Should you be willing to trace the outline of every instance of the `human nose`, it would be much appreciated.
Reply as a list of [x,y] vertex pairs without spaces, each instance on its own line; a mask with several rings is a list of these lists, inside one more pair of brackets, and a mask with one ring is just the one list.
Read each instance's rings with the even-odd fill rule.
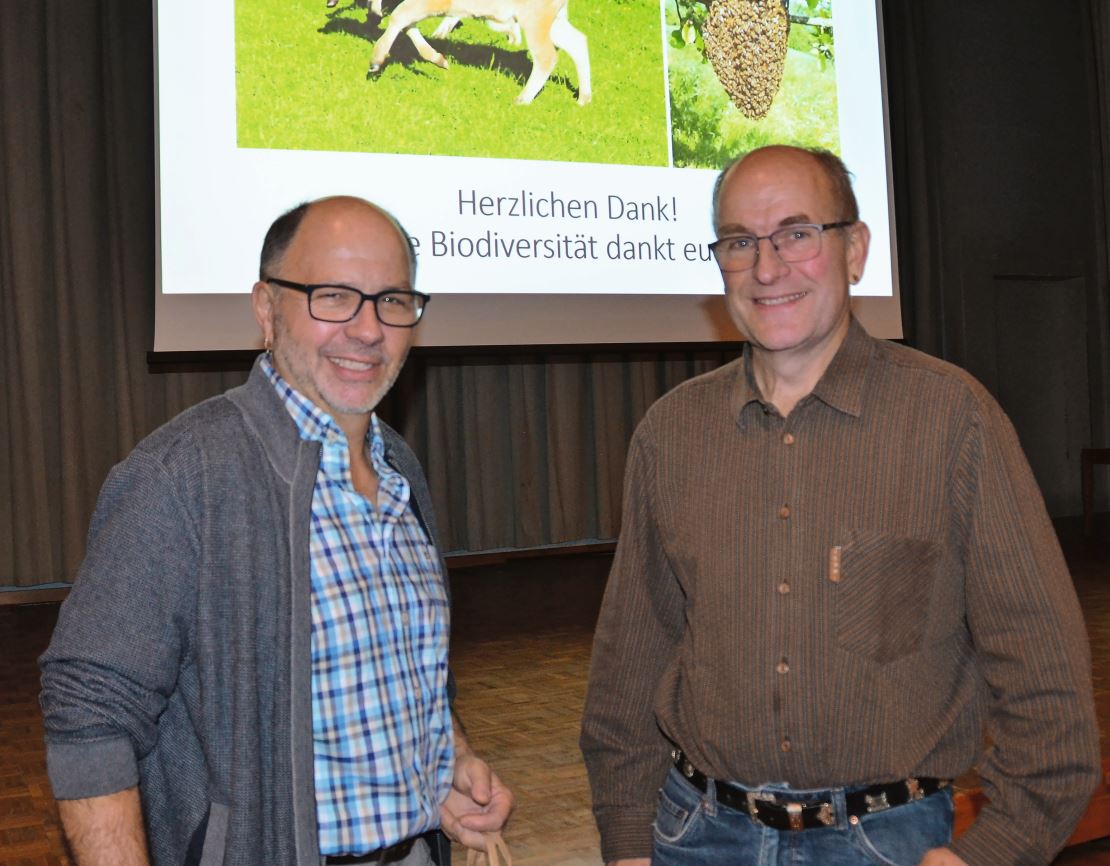
[[348,321],[345,329],[348,335],[367,343],[376,343],[384,337],[384,327],[377,316],[375,301],[371,298],[364,298],[361,306],[354,318]]
[[765,284],[771,283],[780,278],[788,271],[788,267],[779,254],[778,250],[770,237],[757,238],[756,261],[753,269],[754,275],[759,282]]

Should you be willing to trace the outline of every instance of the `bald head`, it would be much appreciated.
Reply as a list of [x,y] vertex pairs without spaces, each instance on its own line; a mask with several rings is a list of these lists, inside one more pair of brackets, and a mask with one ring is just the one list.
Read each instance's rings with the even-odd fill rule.
[[852,175],[838,156],[826,150],[815,148],[811,149],[782,145],[773,145],[754,150],[735,159],[722,170],[715,182],[712,201],[714,228],[720,227],[719,219],[721,195],[730,174],[743,164],[750,168],[768,163],[797,165],[801,170],[816,168],[823,177],[837,209],[836,220],[859,221],[858,205],[852,186]]
[[280,269],[283,257],[299,231],[306,216],[311,212],[324,219],[336,215],[356,216],[359,211],[368,211],[381,217],[396,233],[406,249],[411,278],[415,282],[416,264],[415,249],[408,234],[392,214],[380,206],[361,198],[349,196],[333,196],[302,203],[279,216],[271,225],[265,237],[260,257],[259,279],[275,276]]

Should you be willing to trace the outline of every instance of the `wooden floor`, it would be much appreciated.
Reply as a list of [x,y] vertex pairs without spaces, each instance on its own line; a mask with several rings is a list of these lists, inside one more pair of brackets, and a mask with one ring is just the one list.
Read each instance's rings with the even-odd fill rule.
[[[507,835],[517,866],[595,866],[600,863],[597,835],[589,810],[587,782],[576,744],[592,631],[610,557],[584,555],[523,561],[462,571],[454,576],[453,666],[459,681],[459,710],[469,729],[472,742],[517,794],[518,806]],[[43,765],[35,657],[46,646],[58,607],[51,605],[0,607],[0,866],[68,866]],[[1110,754],[1110,524],[1099,541],[1083,542],[1076,525],[1068,524],[1060,530],[1083,604],[1092,643],[1096,696],[1102,725],[1104,755]],[[1067,850],[1056,862],[1073,866],[1110,866],[1110,839]],[[455,863],[467,862],[457,851]]]

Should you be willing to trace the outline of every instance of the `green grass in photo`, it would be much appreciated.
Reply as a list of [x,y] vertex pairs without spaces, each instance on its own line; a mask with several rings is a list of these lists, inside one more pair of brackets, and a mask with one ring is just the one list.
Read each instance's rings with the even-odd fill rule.
[[[336,9],[327,9],[324,0],[236,0],[235,17],[238,146],[242,147],[447,155],[649,165],[667,165],[667,134],[658,0],[570,0],[569,20],[589,41],[593,102],[583,107],[576,103],[578,83],[574,63],[562,50],[553,74],[531,105],[514,105],[531,68],[530,54],[478,20],[464,20],[446,39],[429,38],[441,19],[431,18],[419,25],[422,33],[451,63],[447,71],[421,59],[405,34],[398,38],[380,75],[366,79],[372,48],[386,26],[360,2],[342,0]],[[385,0],[387,14],[397,3]]]
[[[809,43],[796,24],[791,29],[781,86],[766,117],[756,120],[748,118],[734,105],[718,80],[713,67],[696,44],[685,44],[680,48],[668,41],[669,85],[670,89],[673,161],[679,167],[720,168],[736,156],[765,145],[783,144],[839,150],[837,94],[834,63],[805,50]],[[673,0],[666,0],[666,16],[668,33],[679,26]]]

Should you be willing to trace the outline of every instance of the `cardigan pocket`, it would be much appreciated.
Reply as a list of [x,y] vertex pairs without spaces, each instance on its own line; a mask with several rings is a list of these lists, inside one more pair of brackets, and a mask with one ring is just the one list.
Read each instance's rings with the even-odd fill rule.
[[845,543],[830,550],[827,577],[833,584],[835,626],[839,647],[879,663],[887,663],[918,651],[926,631],[930,595],[942,557],[940,545],[929,539],[894,535],[868,530],[854,530]]

